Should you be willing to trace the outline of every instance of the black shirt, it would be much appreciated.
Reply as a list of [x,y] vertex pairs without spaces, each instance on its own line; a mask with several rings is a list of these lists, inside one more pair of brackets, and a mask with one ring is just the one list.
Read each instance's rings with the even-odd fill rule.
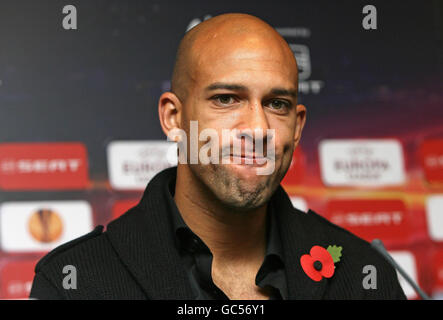
[[[171,226],[174,234],[176,247],[184,264],[190,283],[196,295],[196,299],[214,300],[226,300],[228,298],[224,292],[216,286],[212,279],[211,273],[213,256],[210,250],[205,244],[185,223],[177,207],[173,198],[175,190],[175,178],[166,185],[165,196],[172,222]],[[269,203],[267,213],[266,251],[264,260],[255,278],[255,283],[258,287],[263,288],[268,287],[271,291],[270,300],[276,300],[287,299],[287,288],[283,257],[280,237],[275,215],[272,208],[272,203]]]

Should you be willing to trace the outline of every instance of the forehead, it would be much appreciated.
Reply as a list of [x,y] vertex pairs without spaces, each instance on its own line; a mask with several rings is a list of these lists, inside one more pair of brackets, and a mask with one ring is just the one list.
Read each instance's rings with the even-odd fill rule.
[[195,45],[194,81],[197,86],[216,81],[227,81],[246,82],[265,85],[295,85],[297,81],[297,66],[292,52],[286,44],[274,38],[266,38],[253,36],[229,37],[215,36],[203,45]]

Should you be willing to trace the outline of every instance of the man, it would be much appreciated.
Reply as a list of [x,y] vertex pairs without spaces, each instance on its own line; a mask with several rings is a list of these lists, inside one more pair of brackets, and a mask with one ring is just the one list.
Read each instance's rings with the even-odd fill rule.
[[[191,29],[181,41],[173,74],[171,92],[163,93],[159,100],[159,118],[164,132],[182,146],[178,167],[162,171],[149,183],[139,204],[111,223],[104,233],[101,226],[89,234],[55,249],[38,263],[30,297],[42,299],[332,299],[405,299],[393,268],[366,242],[327,221],[312,211],[305,213],[294,208],[280,183],[289,168],[293,152],[299,143],[306,116],[306,107],[297,103],[298,72],[294,56],[284,39],[271,27],[258,18],[244,14],[225,14],[210,19]],[[76,268],[76,289],[65,289],[63,268],[69,264]],[[377,271],[376,285],[365,289],[363,267],[373,265]],[[212,136],[191,142],[195,123],[199,134],[211,129]],[[200,153],[209,140],[211,161],[203,163]],[[229,131],[228,139],[214,139],[225,136],[224,129]]]

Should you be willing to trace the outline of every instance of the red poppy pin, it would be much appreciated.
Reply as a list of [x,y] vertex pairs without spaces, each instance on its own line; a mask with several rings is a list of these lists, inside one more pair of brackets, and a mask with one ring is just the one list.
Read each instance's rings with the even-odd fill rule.
[[312,280],[317,281],[321,281],[323,277],[328,278],[332,277],[334,273],[335,269],[334,263],[339,262],[341,255],[342,247],[334,245],[335,246],[330,246],[326,249],[320,246],[313,246],[310,251],[310,254],[305,254],[301,257],[300,262],[302,267],[304,271]]

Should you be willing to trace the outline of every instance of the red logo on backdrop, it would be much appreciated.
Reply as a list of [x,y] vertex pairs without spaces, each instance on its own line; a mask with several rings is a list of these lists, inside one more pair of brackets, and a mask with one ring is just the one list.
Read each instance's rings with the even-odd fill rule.
[[282,181],[283,186],[284,185],[293,185],[301,183],[304,174],[305,168],[305,156],[303,152],[300,147],[299,145],[295,150],[293,154],[292,161],[287,173]]
[[88,186],[88,171],[87,154],[86,149],[83,144],[79,143],[10,143],[6,144],[0,144],[0,188],[7,190],[52,189],[80,189]]
[[24,299],[28,298],[31,289],[32,283],[34,276],[34,270],[37,260],[32,260],[30,261],[13,261],[5,264],[0,272],[1,285],[0,290],[0,298],[5,299]]
[[112,219],[116,219],[117,218],[123,214],[131,208],[135,206],[139,203],[140,200],[138,199],[132,199],[130,200],[120,200],[115,202],[112,209]]
[[433,183],[443,183],[443,139],[438,139],[436,140],[431,140],[425,141],[422,145],[420,149],[420,161],[422,166],[424,170],[425,176],[428,182]]
[[362,238],[371,242],[374,238],[379,238],[387,243],[392,242],[408,242],[411,229],[410,219],[403,201],[399,200],[358,199],[352,200],[336,199],[338,200],[331,200],[328,204],[328,219],[332,222],[344,228]]
[[433,280],[433,283],[435,287],[434,289],[443,290],[443,249],[439,249],[441,250],[435,252],[432,259]]

